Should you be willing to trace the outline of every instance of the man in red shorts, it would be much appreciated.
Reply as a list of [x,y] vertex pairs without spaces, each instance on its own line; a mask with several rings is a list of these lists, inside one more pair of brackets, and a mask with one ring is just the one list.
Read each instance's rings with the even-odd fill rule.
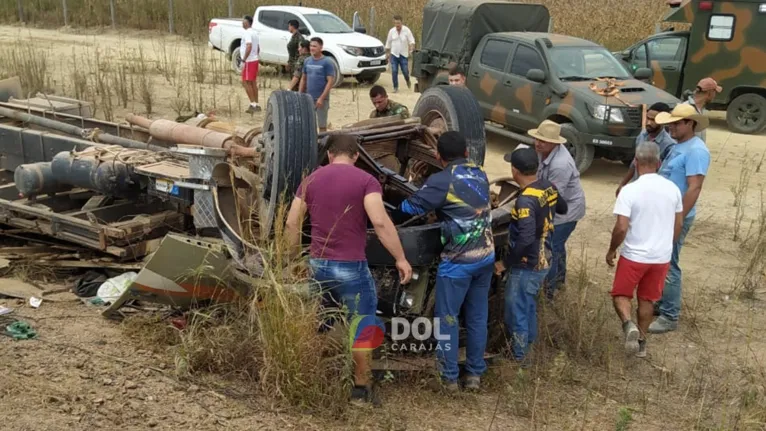
[[246,112],[249,113],[261,111],[261,107],[258,104],[258,90],[256,81],[259,67],[259,57],[260,49],[259,38],[256,32],[252,27],[253,19],[251,16],[244,16],[242,24],[244,31],[240,46],[240,53],[242,61],[244,62],[242,70],[242,78],[243,84],[250,102]]
[[[611,293],[615,309],[622,322],[626,353],[646,358],[646,335],[653,316],[654,303],[661,298],[665,279],[669,266],[674,243],[680,234],[683,221],[683,203],[680,191],[674,183],[657,174],[660,163],[659,146],[653,142],[641,142],[636,149],[635,162],[638,179],[625,187],[619,192],[613,213],[617,216],[606,261],[609,266],[613,266],[617,248],[623,243]],[[638,301],[638,328],[631,318],[631,303],[635,291]]]

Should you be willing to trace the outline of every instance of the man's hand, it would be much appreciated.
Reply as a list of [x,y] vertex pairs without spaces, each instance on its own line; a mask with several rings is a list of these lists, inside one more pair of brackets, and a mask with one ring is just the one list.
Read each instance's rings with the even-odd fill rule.
[[609,250],[606,256],[606,262],[610,267],[614,267],[615,266],[614,261],[616,257],[616,250]]
[[506,269],[503,262],[501,261],[496,261],[494,265],[495,274],[499,276],[502,275],[502,274]]
[[401,259],[396,262],[396,266],[398,270],[399,274],[400,282],[401,284],[405,284],[409,283],[412,277],[413,272],[410,263],[405,259]]
[[323,106],[324,102],[322,98],[319,98],[316,103],[316,108],[319,109],[323,108]]

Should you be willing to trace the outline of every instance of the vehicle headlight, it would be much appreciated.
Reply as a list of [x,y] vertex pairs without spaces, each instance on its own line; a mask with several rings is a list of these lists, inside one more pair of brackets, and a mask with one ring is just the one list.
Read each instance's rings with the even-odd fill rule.
[[[611,107],[609,114],[609,121],[613,123],[624,123],[624,119],[622,109],[615,107]],[[592,112],[593,117],[602,121],[606,119],[608,105],[595,105]]]
[[364,51],[363,48],[344,45],[337,45],[343,50],[350,55],[355,56],[362,56]]

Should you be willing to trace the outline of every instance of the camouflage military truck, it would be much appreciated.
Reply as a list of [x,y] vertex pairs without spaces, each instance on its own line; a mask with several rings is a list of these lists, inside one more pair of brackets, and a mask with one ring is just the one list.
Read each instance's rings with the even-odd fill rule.
[[708,76],[714,78],[724,89],[707,108],[715,110],[725,110],[728,126],[733,132],[750,134],[766,130],[766,2],[762,0],[718,0],[712,1],[686,0],[670,10],[662,21],[669,22],[691,24],[690,31],[673,31],[656,34],[617,54],[620,59],[633,70],[649,67],[653,71],[652,80],[654,85],[679,97],[686,91],[693,90],[700,79]]
[[414,53],[412,75],[418,79],[415,91],[423,91],[432,86],[448,85],[447,69],[451,63],[458,63],[466,72],[466,85],[478,100],[489,131],[529,144],[531,140],[526,132],[547,118],[562,124],[562,133],[581,173],[587,170],[596,156],[628,163],[633,157],[636,137],[641,132],[644,106],[661,101],[674,105],[680,101],[676,97],[639,80],[651,77],[651,69],[645,68],[636,71],[635,76],[605,48],[592,42],[572,37],[548,33],[551,16],[544,5],[472,0],[430,0],[425,7],[421,49]]

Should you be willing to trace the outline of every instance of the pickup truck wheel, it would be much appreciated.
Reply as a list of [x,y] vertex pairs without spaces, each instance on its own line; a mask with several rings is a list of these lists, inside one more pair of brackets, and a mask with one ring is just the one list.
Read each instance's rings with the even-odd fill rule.
[[751,134],[759,132],[766,127],[766,98],[758,94],[752,93],[747,93],[737,97],[728,105],[726,118],[729,129],[737,133],[746,134]]
[[413,109],[413,116],[420,118],[423,125],[443,132],[450,131],[459,131],[466,140],[469,157],[472,161],[480,165],[484,164],[486,148],[486,136],[483,116],[478,102],[471,92],[466,87],[446,86],[430,87],[423,93]]
[[263,147],[260,167],[263,186],[258,215],[260,223],[260,235],[265,238],[270,234],[279,204],[284,203],[289,205],[303,177],[316,168],[318,152],[316,119],[313,100],[309,94],[283,90],[272,92],[268,99],[262,137]]
[[327,56],[328,60],[329,59],[333,66],[335,71],[335,80],[333,86],[333,88],[337,88],[341,86],[344,80],[344,78],[341,72],[340,66],[335,58],[330,56]]
[[595,152],[595,147],[592,145],[583,143],[579,138],[577,129],[570,123],[561,124],[561,134],[567,141],[565,146],[572,156],[574,160],[579,173],[582,174],[590,167],[593,161]]
[[241,75],[244,64],[243,60],[242,60],[239,48],[235,48],[231,56],[232,65],[232,69],[237,73]]

